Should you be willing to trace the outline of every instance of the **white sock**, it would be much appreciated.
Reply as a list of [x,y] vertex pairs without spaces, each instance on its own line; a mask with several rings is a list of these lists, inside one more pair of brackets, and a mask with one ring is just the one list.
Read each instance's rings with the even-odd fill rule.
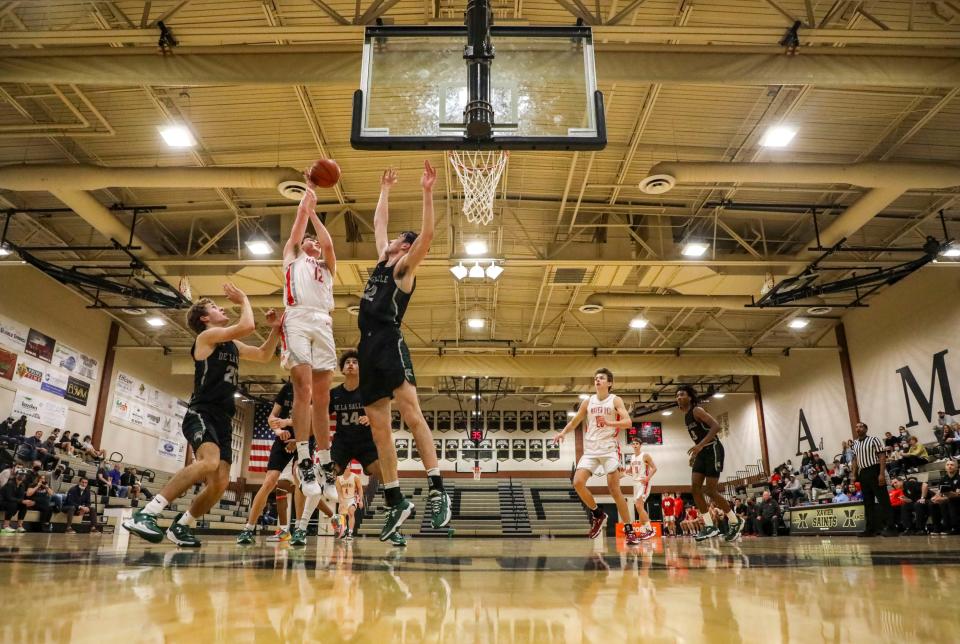
[[703,520],[706,527],[714,527],[713,517],[709,511],[702,515]]
[[300,518],[297,525],[298,529],[303,530],[307,529],[309,521],[320,502],[323,495],[314,495],[312,496],[307,496],[305,500],[303,513]]
[[642,528],[646,530],[652,529],[651,528],[651,522],[648,520],[642,524]]
[[316,453],[319,459],[319,463],[322,465],[329,463],[331,461],[330,452],[329,448],[324,450],[317,450]]
[[297,441],[296,446],[297,455],[298,463],[303,461],[305,459],[310,459],[309,442],[307,441]]
[[188,526],[192,528],[195,526],[196,518],[192,516],[190,512],[188,511],[183,513],[183,514],[178,521],[178,524]]
[[737,523],[739,521],[739,517],[734,513],[732,509],[728,511],[726,515],[729,521],[733,524]]
[[160,514],[170,503],[161,495],[157,493],[150,502],[146,504],[142,511],[145,514],[155,516]]
[[254,526],[248,523],[244,525],[244,530],[249,531],[253,531],[254,527]]
[[440,469],[437,467],[426,470],[426,474],[428,477],[433,476],[440,476]]

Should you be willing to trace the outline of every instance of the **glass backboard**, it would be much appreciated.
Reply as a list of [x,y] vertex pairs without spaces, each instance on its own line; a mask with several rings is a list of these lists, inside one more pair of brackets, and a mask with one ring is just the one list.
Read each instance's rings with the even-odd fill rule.
[[490,67],[491,93],[495,124],[492,138],[484,140],[466,138],[463,112],[468,100],[467,70],[463,52],[467,37],[466,27],[378,27],[366,29],[361,75],[361,88],[354,96],[352,143],[358,149],[602,149],[606,142],[602,97],[596,88],[592,35],[588,27],[558,28],[492,27],[489,33],[496,53]]

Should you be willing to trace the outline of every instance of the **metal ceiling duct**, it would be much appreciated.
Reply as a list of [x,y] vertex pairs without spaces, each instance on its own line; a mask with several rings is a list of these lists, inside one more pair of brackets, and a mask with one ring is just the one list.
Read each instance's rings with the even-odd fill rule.
[[15,165],[0,167],[0,188],[18,191],[95,190],[113,187],[136,188],[211,188],[276,189],[285,182],[303,180],[302,172],[288,167],[113,167],[90,165],[68,165],[36,164],[32,165]]
[[616,293],[595,293],[587,297],[580,309],[583,313],[597,313],[605,308],[622,309],[665,308],[715,308],[735,310],[741,310],[752,301],[750,296],[728,295],[713,296],[709,295],[667,295]]

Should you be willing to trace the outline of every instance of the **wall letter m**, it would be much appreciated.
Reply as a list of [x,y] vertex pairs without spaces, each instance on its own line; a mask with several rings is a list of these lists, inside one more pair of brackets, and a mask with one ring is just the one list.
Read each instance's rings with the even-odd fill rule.
[[940,392],[945,412],[950,415],[960,413],[960,411],[955,407],[945,363],[945,356],[949,351],[946,349],[933,355],[933,364],[929,394],[925,395],[909,367],[905,366],[896,370],[901,378],[909,421],[907,427],[917,426],[920,422],[914,419],[911,401],[911,394],[918,404],[928,422],[932,421],[935,388],[939,379]]

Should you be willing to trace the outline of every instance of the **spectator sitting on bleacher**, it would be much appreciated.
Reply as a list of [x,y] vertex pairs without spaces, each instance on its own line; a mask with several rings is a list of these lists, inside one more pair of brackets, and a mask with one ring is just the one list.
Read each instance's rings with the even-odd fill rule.
[[121,476],[120,482],[122,486],[126,486],[129,490],[128,497],[133,501],[139,501],[141,494],[148,500],[152,499],[152,494],[142,486],[142,481],[138,474],[136,469],[131,467],[126,469]]
[[44,442],[43,445],[46,455],[44,459],[42,459],[45,467],[49,466],[51,467],[59,461],[59,459],[56,455],[56,444],[57,432],[55,431],[50,434]]
[[66,534],[75,534],[75,532],[72,527],[73,518],[80,515],[81,519],[89,513],[91,517],[91,533],[97,532],[96,523],[96,512],[93,505],[87,479],[81,478],[78,483],[69,490],[67,494],[63,510],[67,518],[67,525]]
[[915,477],[910,477],[902,481],[902,488],[904,493],[902,499],[900,522],[904,530],[904,535],[915,534],[925,534],[929,506],[927,497],[929,496],[927,483],[922,483]]
[[61,512],[66,496],[66,483],[65,478],[66,466],[59,462],[52,471],[44,474],[47,478],[50,495],[51,505],[56,512]]
[[760,502],[757,509],[756,524],[756,534],[759,536],[776,536],[780,513],[780,506],[768,491],[764,491]]
[[946,415],[944,411],[942,410],[937,412],[937,417],[933,431],[935,437],[941,448],[944,446],[944,437],[946,429],[954,422],[952,416]]
[[114,463],[112,469],[108,470],[107,474],[111,483],[111,494],[119,498],[126,498],[130,488],[121,484],[122,475],[119,463]]
[[862,501],[863,499],[862,493],[857,485],[852,483],[848,483],[845,487],[845,493],[851,502],[855,502]]
[[960,535],[960,474],[958,474],[958,465],[956,461],[951,460],[946,463],[946,473],[937,485],[932,486],[936,491],[931,500],[930,510],[932,521],[931,534],[948,535],[946,534]]
[[918,472],[920,467],[929,463],[929,456],[925,446],[918,441],[917,437],[911,436],[908,440],[908,449],[899,463],[901,473]]
[[[25,531],[22,524],[29,507],[24,501],[26,493],[25,479],[26,475],[25,470],[18,468],[0,490],[0,508],[4,513],[4,518],[0,534],[6,535]],[[11,528],[11,520],[15,515],[19,523],[18,528]]]
[[854,458],[853,441],[849,440],[850,441],[843,441],[842,446],[842,461],[844,465],[848,466],[852,463]]
[[828,485],[828,480],[825,472],[814,467],[809,474],[811,485],[811,490],[812,500],[816,502],[823,497],[829,497],[830,493]]
[[827,473],[830,483],[835,486],[835,485],[842,484],[847,477],[850,470],[836,458]]
[[699,511],[692,505],[688,507],[687,506],[684,518],[680,523],[683,536],[693,536],[699,531]]
[[51,492],[45,475],[38,473],[33,484],[27,487],[24,503],[32,501],[31,509],[39,511],[40,515],[39,522],[41,531],[51,531],[52,527],[50,521],[53,513],[53,509],[51,503]]
[[82,441],[80,451],[82,456],[89,456],[95,461],[101,461],[106,458],[106,454],[104,450],[99,450],[93,446],[91,436],[87,435]]
[[10,436],[17,438],[24,438],[26,435],[27,418],[25,415],[21,415],[21,417],[16,420],[11,427],[10,432]]
[[783,491],[788,503],[792,506],[797,504],[798,502],[807,500],[804,492],[802,484],[799,478],[791,473]]
[[12,416],[8,416],[6,420],[0,422],[0,436],[5,436],[9,435],[12,428],[14,422],[14,418]]
[[98,496],[103,496],[112,495],[112,482],[110,476],[110,470],[105,463],[97,468],[95,483],[97,488],[96,492]]
[[905,492],[903,488],[903,482],[902,478],[893,478],[891,482],[891,486],[888,491],[891,509],[888,519],[888,529],[903,532],[906,530],[903,520],[903,506],[905,502]]
[[68,432],[64,432],[58,443],[57,447],[62,451],[70,455],[74,455],[75,449],[71,442],[71,434]]
[[38,430],[34,435],[23,440],[17,448],[15,456],[22,464],[30,463],[39,458],[42,458],[45,454],[43,447],[42,431]]
[[909,440],[912,436],[905,426],[898,426],[898,436],[902,449],[906,450]]
[[850,501],[848,495],[844,491],[844,487],[838,486],[835,490],[835,494],[832,500],[833,503],[846,503]]
[[883,440],[884,446],[887,453],[890,454],[898,445],[901,440],[897,437],[893,436],[892,432],[885,432]]
[[944,440],[945,454],[951,458],[956,458],[960,453],[960,423],[953,423],[945,431]]

